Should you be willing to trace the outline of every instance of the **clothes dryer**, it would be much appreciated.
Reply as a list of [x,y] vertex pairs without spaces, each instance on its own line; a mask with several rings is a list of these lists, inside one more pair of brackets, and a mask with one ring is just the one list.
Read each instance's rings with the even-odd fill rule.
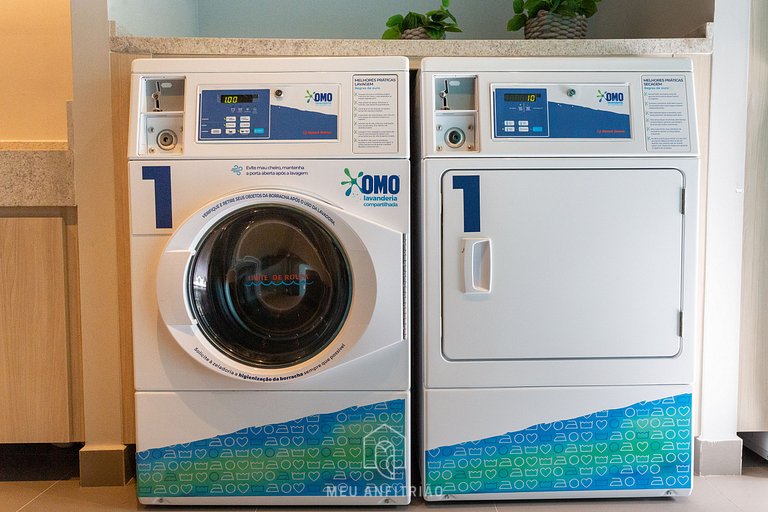
[[409,502],[409,208],[408,61],[404,58],[207,59],[148,59],[133,62],[129,161],[131,221],[131,271],[137,438],[137,491],[142,504],[404,504]]
[[693,360],[696,324],[696,288],[698,155],[691,61],[682,59],[612,58],[473,59],[431,58],[422,60],[419,84],[421,135],[421,279],[423,339],[422,465],[426,499],[509,499],[687,495],[691,490]]

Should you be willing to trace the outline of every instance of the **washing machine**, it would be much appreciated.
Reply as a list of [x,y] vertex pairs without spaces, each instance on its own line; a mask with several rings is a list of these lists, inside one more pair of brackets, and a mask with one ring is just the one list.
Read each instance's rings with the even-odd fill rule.
[[692,485],[692,394],[696,308],[698,154],[691,61],[671,58],[504,58],[492,59],[424,58],[419,77],[421,177],[421,299],[423,303],[423,390],[421,450],[425,495],[428,500],[575,498],[688,495]]
[[235,58],[135,60],[132,67],[129,155],[133,351],[135,371],[137,493],[144,504],[295,504],[405,504],[409,502],[409,360],[409,121],[408,63],[405,58]]

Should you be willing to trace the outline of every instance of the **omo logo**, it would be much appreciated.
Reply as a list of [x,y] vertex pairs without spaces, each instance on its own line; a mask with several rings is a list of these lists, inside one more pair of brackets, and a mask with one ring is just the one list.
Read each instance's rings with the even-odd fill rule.
[[624,92],[611,92],[598,90],[597,94],[598,102],[601,103],[604,101],[609,104],[623,104],[624,100]]
[[333,100],[333,93],[329,92],[314,92],[307,89],[305,96],[306,102],[309,103],[313,102],[317,105],[328,105],[332,104]]
[[359,192],[368,195],[397,195],[400,190],[400,177],[396,175],[365,174],[360,170],[354,178],[347,167],[343,171],[349,179],[340,183],[348,187],[345,193],[346,196],[350,196],[356,187]]

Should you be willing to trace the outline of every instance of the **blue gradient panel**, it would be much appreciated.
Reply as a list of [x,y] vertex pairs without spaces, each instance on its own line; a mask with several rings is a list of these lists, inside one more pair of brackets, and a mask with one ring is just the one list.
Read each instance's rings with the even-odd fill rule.
[[550,138],[618,139],[631,137],[631,124],[629,115],[594,109],[579,106],[549,102]]
[[502,435],[433,449],[426,452],[426,495],[579,491],[621,491],[659,489],[688,489],[692,486],[691,473],[692,434],[691,425],[691,394],[682,394],[658,400],[637,403],[627,407],[601,411],[579,417],[548,423],[543,423]]
[[356,406],[335,412],[308,416],[287,422],[256,426],[193,442],[137,452],[137,489],[139,497],[322,496],[406,496],[409,491],[406,485],[406,403],[404,398],[361,406]]
[[336,115],[326,114],[273,105],[271,109],[271,125],[272,133],[270,139],[275,140],[335,140],[338,136],[338,119]]

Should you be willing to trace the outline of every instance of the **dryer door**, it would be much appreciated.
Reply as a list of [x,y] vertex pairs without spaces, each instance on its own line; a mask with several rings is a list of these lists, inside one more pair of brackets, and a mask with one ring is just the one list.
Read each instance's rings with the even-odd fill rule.
[[449,171],[442,175],[442,352],[450,360],[504,360],[673,357],[681,350],[679,317],[682,307],[683,218],[681,199],[683,175],[676,169],[562,169],[554,170],[505,170]]
[[[337,365],[351,352],[368,328],[378,296],[397,304],[401,295],[377,287],[376,272],[402,271],[402,235],[300,194],[272,191],[253,191],[224,198],[201,209],[184,223],[171,238],[161,258],[158,270],[157,295],[162,318],[176,340],[196,360],[217,372],[239,379],[270,382],[304,377]],[[387,242],[386,254],[377,254],[379,269],[375,266],[363,240],[371,238]],[[398,340],[400,331],[394,325],[393,331]]]

